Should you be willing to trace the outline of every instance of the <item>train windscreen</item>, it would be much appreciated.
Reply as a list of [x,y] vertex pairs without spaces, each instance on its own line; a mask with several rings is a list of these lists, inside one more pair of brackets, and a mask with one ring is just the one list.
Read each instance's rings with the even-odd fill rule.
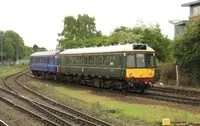
[[127,67],[131,67],[146,68],[151,68],[155,67],[155,55],[154,57],[153,53],[147,54],[140,53],[136,54],[131,54],[127,56]]

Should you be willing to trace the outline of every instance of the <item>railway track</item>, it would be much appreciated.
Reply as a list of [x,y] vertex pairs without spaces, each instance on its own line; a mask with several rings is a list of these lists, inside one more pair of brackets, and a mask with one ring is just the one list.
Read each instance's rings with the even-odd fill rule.
[[[27,114],[37,116],[37,119],[44,120],[46,125],[47,121],[50,125],[60,125],[73,126],[73,123],[69,122],[50,112],[33,102],[28,98],[18,93],[14,93],[16,92],[14,89],[12,93],[11,91],[1,88],[0,89],[2,92],[1,91],[1,95],[0,99],[6,103],[15,107],[16,107],[24,112],[29,113]],[[5,81],[5,82],[7,85],[9,84]],[[9,99],[8,99],[4,97],[9,97]],[[8,100],[11,99],[13,100]],[[2,94],[3,93],[5,94]],[[11,98],[12,97],[14,98]],[[17,103],[19,104],[16,104]]]
[[195,106],[199,106],[200,104],[200,100],[195,98],[182,97],[169,94],[157,93],[149,92],[145,94],[144,93],[142,97],[150,98],[153,99],[165,101],[170,102],[181,104],[191,105]]
[[[187,97],[183,97],[171,94],[167,94],[160,92],[148,92],[141,94],[143,93],[137,92],[133,92],[131,91],[127,93],[123,93],[119,91],[111,91],[103,89],[94,89],[90,87],[89,87],[90,89],[98,91],[105,92],[114,93],[127,96],[131,96],[144,98],[156,100],[169,102],[181,104],[191,105],[195,106],[199,106],[200,104],[200,99],[193,98]],[[83,88],[85,87],[80,87]]]
[[198,98],[200,98],[200,91],[196,91],[183,89],[178,89],[167,87],[154,87],[149,90],[161,92],[170,93],[181,95],[193,97]]
[[[167,93],[161,92],[157,90],[152,90],[149,92],[145,92],[147,93],[142,94],[138,92],[133,92],[131,91],[127,93],[124,93],[120,91],[111,90],[105,89],[101,89],[93,87],[80,85],[70,84],[66,84],[73,87],[79,87],[83,89],[88,89],[99,92],[105,92],[113,94],[125,95],[138,97],[150,99],[164,101],[175,103],[182,104],[190,105],[195,106],[199,106],[200,104],[200,99],[195,98],[191,97],[180,96],[172,93],[170,95],[167,91]],[[35,77],[29,74],[26,74],[26,76],[28,76],[32,78],[33,78],[37,79]]]
[[[51,99],[32,90],[21,83],[20,83],[18,79],[23,75],[19,74],[15,74],[15,81],[18,86],[19,86],[25,90],[27,91],[23,94],[17,90],[20,87],[16,88],[16,84],[15,87],[14,89],[13,87],[14,85],[9,83],[8,85],[7,80],[10,76],[4,79],[4,82],[6,86],[7,86],[9,90],[13,91],[13,95],[14,93],[17,97],[18,96],[25,101],[29,102],[38,110],[45,114],[53,120],[54,122],[59,124],[60,125],[67,125],[72,126],[77,125],[77,126],[81,125],[94,126],[102,125],[103,126],[110,126],[112,125],[108,123],[99,119],[92,117],[70,107],[63,104],[57,102]],[[35,96],[30,98],[30,94]],[[26,96],[28,97],[23,97]]]
[[[37,113],[30,110],[26,108],[20,104],[20,105],[15,103],[14,101],[10,100],[7,98],[4,97],[6,96],[0,96],[0,100],[11,106],[20,111],[27,114],[32,117],[40,121],[45,125],[60,126],[55,123],[43,117]],[[8,95],[10,95],[18,99],[20,99],[20,96],[8,90],[4,89],[0,87],[0,90],[5,93]]]
[[1,120],[0,121],[0,126],[10,126]]

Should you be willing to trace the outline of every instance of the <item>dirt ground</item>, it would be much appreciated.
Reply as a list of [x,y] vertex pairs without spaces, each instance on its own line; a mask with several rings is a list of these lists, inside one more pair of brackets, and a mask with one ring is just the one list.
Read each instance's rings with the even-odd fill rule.
[[[29,117],[29,115],[21,112],[22,111],[17,110],[11,106],[1,101],[0,102],[0,120],[4,121],[4,122],[10,126],[43,126],[43,124],[33,118]],[[2,78],[0,78],[0,86],[3,87],[4,87],[3,84],[4,86]]]

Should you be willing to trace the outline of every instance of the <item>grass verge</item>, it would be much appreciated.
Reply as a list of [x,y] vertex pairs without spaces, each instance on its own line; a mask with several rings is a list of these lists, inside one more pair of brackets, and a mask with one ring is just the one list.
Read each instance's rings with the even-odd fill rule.
[[94,92],[87,90],[77,89],[73,89],[70,87],[66,87],[68,88],[58,85],[51,85],[42,83],[40,82],[32,81],[30,82],[29,83],[29,87],[30,86],[36,90],[38,90],[53,98],[77,108],[88,113],[101,118],[102,119],[109,121],[115,124],[116,125],[128,125],[126,126],[135,125],[133,126],[142,125],[156,125],[156,123],[155,122],[164,118],[169,118],[173,121],[186,121],[190,122],[195,121],[199,121],[200,119],[200,114],[196,114],[186,111],[169,107],[157,105],[150,105],[152,104],[145,105],[145,103],[141,104],[137,103],[133,103],[132,101],[127,101],[122,98],[117,97],[103,96],[94,93]]
[[13,66],[0,66],[0,77],[2,77],[15,73],[20,71],[23,70],[23,69],[29,67],[26,65],[17,65]]

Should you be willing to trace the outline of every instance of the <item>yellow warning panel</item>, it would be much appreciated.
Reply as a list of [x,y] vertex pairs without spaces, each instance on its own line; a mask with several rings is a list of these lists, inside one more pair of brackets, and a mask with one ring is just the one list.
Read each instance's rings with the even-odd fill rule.
[[126,71],[126,77],[129,78],[133,77],[138,78],[151,78],[155,76],[155,69],[153,68],[140,68],[142,69],[138,68],[127,68]]

